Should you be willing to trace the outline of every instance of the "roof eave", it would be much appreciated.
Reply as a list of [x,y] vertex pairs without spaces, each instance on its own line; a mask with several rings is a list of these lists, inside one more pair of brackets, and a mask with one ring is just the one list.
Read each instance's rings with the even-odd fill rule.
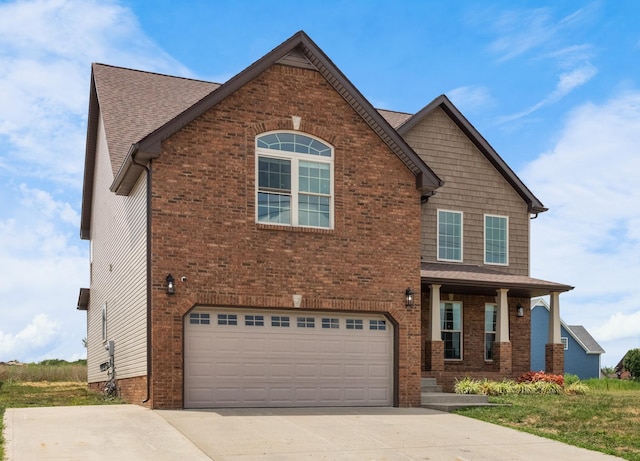
[[85,159],[82,198],[81,212],[80,237],[85,240],[90,239],[92,203],[94,182],[94,176],[97,135],[100,109],[96,89],[93,71],[92,67],[91,76],[87,131],[85,153]]
[[[160,144],[191,121],[236,91],[242,86],[275,64],[294,49],[299,49],[343,98],[349,104],[354,108],[376,133],[416,176],[416,187],[424,194],[431,192],[445,183],[441,180],[350,82],[324,53],[304,32],[300,31],[270,52],[177,116],[142,139],[136,145],[136,151],[144,153],[143,157],[150,159],[156,158],[160,151]],[[139,162],[143,160],[131,151],[119,171],[111,189],[118,194],[125,195],[129,193],[135,182],[132,178],[140,174],[139,166],[131,160],[135,157]]]

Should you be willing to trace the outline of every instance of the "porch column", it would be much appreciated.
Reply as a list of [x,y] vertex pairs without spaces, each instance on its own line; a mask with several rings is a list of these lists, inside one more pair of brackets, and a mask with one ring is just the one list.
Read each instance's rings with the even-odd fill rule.
[[550,299],[548,342],[545,347],[545,370],[547,373],[560,374],[564,374],[564,346],[561,341],[560,307],[559,304],[559,292],[550,292]]
[[497,298],[496,296],[497,304],[496,331],[496,342],[510,342],[509,333],[509,329],[508,300],[507,295],[508,289],[497,289]]
[[429,341],[441,341],[441,331],[440,308],[440,291],[441,285],[430,285],[430,311],[429,334]]
[[509,336],[509,320],[508,299],[507,295],[508,289],[501,288],[496,290],[497,294],[496,299],[497,303],[496,322],[496,337],[493,346],[493,364],[494,370],[506,375],[512,372],[512,347]]
[[430,290],[429,307],[429,311],[428,338],[425,345],[425,358],[427,371],[444,371],[444,344],[441,337],[440,302],[440,291],[441,285],[434,284],[429,286]]

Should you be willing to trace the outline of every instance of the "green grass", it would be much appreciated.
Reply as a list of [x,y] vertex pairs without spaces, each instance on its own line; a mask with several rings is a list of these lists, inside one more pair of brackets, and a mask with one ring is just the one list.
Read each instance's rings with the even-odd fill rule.
[[0,366],[0,460],[4,460],[3,420],[5,408],[57,406],[92,405],[116,403],[122,403],[122,401],[105,399],[102,395],[88,390],[86,382],[86,364],[80,362],[47,361],[43,363],[18,366]]
[[508,406],[461,409],[458,414],[509,427],[552,439],[572,445],[613,455],[632,461],[640,461],[640,383],[630,381],[610,380],[589,380],[585,382],[591,390],[585,395],[512,395],[491,397],[490,402],[508,404]]

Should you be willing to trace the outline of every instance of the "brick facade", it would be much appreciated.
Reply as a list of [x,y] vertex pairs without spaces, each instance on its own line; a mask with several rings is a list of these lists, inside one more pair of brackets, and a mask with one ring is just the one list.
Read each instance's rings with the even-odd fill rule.
[[[431,343],[427,338],[429,313],[428,303],[423,306],[423,341],[425,349],[423,376],[436,378],[445,391],[452,391],[456,380],[471,377],[501,380],[505,378],[515,378],[525,372],[530,371],[530,300],[526,298],[508,298],[509,312],[509,329],[510,341],[506,343],[494,343],[494,350],[493,360],[487,361],[484,354],[485,342],[484,333],[485,303],[496,303],[495,296],[475,296],[454,294],[451,300],[462,303],[463,341],[462,348],[463,360],[444,360],[443,368],[430,366],[429,359],[438,363],[434,356],[436,347],[443,347],[441,341]],[[524,317],[517,317],[517,304],[524,306]],[[449,294],[441,292],[441,301],[449,300]],[[431,356],[426,355],[431,348]]]
[[[416,189],[414,176],[317,71],[274,65],[175,134],[162,144],[162,156],[153,163],[152,202],[152,395],[152,408],[181,408],[183,404],[183,316],[196,305],[273,308],[292,308],[292,294],[302,294],[302,309],[385,312],[397,325],[397,403],[402,406],[420,405],[420,309],[404,307],[404,289],[420,287],[420,194]],[[273,129],[293,129],[291,116],[302,117],[300,131],[319,137],[334,146],[334,230],[307,229],[255,224],[255,136]],[[165,277],[169,272],[177,278],[176,295],[165,294]]]

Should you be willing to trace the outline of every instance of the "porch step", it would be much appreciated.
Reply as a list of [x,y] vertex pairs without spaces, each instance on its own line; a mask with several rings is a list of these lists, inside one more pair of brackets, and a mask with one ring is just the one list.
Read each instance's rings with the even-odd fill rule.
[[446,412],[451,412],[458,409],[472,407],[477,407],[496,406],[496,404],[492,404],[488,402],[488,397],[484,395],[461,394],[437,392],[423,392],[421,395],[421,407]]
[[465,394],[443,393],[435,378],[421,378],[421,407],[447,412],[451,412],[458,409],[471,407],[484,406],[496,406],[496,404],[492,404],[488,402],[488,396],[482,395]]
[[438,385],[436,379],[434,378],[421,378],[421,392],[424,393],[433,393],[442,392],[442,387]]

